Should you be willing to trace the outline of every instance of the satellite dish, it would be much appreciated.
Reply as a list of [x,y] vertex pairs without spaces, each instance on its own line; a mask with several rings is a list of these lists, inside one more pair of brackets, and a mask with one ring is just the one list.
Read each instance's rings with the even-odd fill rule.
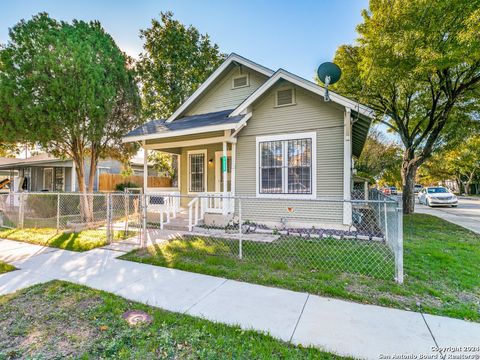
[[341,71],[340,67],[332,62],[324,62],[318,67],[317,72],[318,77],[325,86],[325,90],[324,101],[330,101],[328,90],[328,86],[337,82],[341,77]]

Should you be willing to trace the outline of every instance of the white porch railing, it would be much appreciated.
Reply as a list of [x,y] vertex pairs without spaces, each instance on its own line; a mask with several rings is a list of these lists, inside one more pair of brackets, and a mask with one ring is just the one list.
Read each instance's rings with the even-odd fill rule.
[[[170,222],[170,217],[175,218],[177,213],[180,211],[180,192],[175,188],[147,188],[145,195],[147,195],[147,199],[148,212],[159,213],[160,217],[160,227],[163,231],[164,223]],[[164,220],[164,213],[166,216],[166,222]]]
[[216,213],[226,215],[234,212],[234,201],[232,193],[214,192],[209,192],[207,193],[202,193],[193,199],[188,203],[189,223],[189,231],[192,231],[193,227],[194,226],[198,225],[199,221],[204,219],[205,213]]
[[225,193],[223,192],[210,192],[201,194],[202,200],[202,213],[219,213],[225,215],[234,212],[234,203],[233,194],[230,192]]
[[203,219],[203,215],[204,213],[202,210],[200,213],[199,208],[200,199],[198,196],[194,198],[188,203],[189,223],[189,231],[193,231],[193,226],[197,226],[199,222],[199,220]]

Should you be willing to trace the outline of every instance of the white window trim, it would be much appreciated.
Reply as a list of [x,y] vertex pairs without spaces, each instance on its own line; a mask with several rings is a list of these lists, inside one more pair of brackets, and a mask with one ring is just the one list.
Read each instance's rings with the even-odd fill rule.
[[202,149],[198,150],[193,150],[187,151],[187,192],[188,194],[192,194],[203,193],[201,192],[194,192],[190,191],[191,173],[190,168],[191,170],[191,166],[190,155],[193,154],[204,154],[204,192],[208,192],[207,185],[207,166],[208,162],[207,155],[207,149]]
[[[275,92],[275,108],[279,108],[296,105],[296,92],[294,87],[292,86],[287,86],[289,87],[284,87],[278,88]],[[279,105],[278,102],[278,92],[281,91],[288,90],[291,89],[292,91],[292,103]]]
[[[247,73],[238,75],[232,77],[232,81],[231,88],[233,90],[241,88],[249,87],[250,86],[250,82],[249,73]],[[234,86],[235,80],[236,79],[241,78],[245,77],[246,77],[246,85],[238,86]]]
[[[295,133],[274,135],[260,136],[256,137],[256,168],[255,172],[256,176],[256,197],[261,198],[270,198],[293,199],[315,199],[317,192],[316,186],[317,180],[317,164],[316,141],[316,132],[306,132],[304,133]],[[260,162],[259,145],[261,142],[303,139],[306,138],[310,138],[312,142],[311,173],[312,174],[311,183],[312,190],[311,194],[280,194],[276,193],[268,194],[260,193]],[[283,181],[285,181],[284,177]]]
[[54,173],[54,169],[53,167],[49,167],[47,168],[43,168],[43,185],[42,183],[43,190],[46,190],[45,181],[46,177],[45,176],[45,170],[51,170],[52,172],[51,171],[52,176],[51,177],[52,185],[52,189],[47,189],[50,191],[54,191],[53,187],[54,183],[54,178],[55,180]]

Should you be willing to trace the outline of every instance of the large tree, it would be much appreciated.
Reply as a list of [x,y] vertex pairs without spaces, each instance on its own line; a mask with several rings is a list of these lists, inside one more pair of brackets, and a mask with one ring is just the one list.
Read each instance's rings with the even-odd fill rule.
[[20,151],[20,146],[16,143],[0,141],[0,157],[15,157]]
[[478,101],[480,76],[480,0],[371,0],[369,9],[363,11],[363,22],[357,28],[359,37],[355,45],[345,45],[338,48],[334,61],[342,67],[343,77],[336,86],[337,91],[368,105],[375,111],[376,120],[383,123],[400,137],[404,148],[401,170],[403,186],[404,213],[412,213],[414,206],[413,188],[418,167],[428,159],[436,148],[440,145],[447,129],[455,126],[453,112],[472,112],[472,104]]
[[186,26],[173,18],[173,12],[162,12],[159,20],[153,19],[150,28],[141,31],[141,36],[145,41],[138,65],[138,70],[142,86],[143,113],[146,118],[165,118],[171,115],[175,109],[181,105],[214,70],[218,67],[225,57],[219,50],[217,44],[212,44],[208,35],[203,35],[193,26]]
[[399,166],[401,163],[401,149],[395,142],[388,140],[384,134],[377,128],[372,128],[367,138],[364,148],[360,157],[355,163],[355,167],[358,175],[369,178],[371,182],[377,183],[383,185],[396,184],[400,178],[400,171]]
[[442,182],[454,179],[457,183],[459,190],[463,189],[467,195],[470,193],[471,184],[480,178],[480,135],[475,134],[464,139],[455,146],[450,146],[437,153],[428,160],[421,169],[420,174],[423,179],[430,183],[437,182]]
[[79,189],[85,193],[93,191],[95,171],[91,171],[86,183],[85,176],[86,163],[94,170],[100,157],[113,156],[121,158],[130,152],[121,144],[121,136],[139,124],[140,99],[131,61],[118,47],[97,21],[87,22],[75,20],[71,23],[57,21],[42,12],[28,21],[22,20],[9,31],[9,42],[0,48],[0,139],[5,139],[38,143],[43,149],[57,157],[74,159]]

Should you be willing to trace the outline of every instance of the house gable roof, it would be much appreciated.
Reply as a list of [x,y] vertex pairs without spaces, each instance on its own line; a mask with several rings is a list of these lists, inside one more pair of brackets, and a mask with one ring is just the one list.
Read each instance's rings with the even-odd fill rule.
[[234,63],[237,63],[254,70],[260,73],[269,77],[274,73],[274,71],[265,67],[232,52],[227,58],[206,80],[166,121],[168,123],[173,121],[180,117],[194,101],[198,99],[206,90],[210,88],[210,85],[214,83],[224,72],[228,70],[230,65]]
[[[289,72],[283,69],[279,69],[261,86],[255,91],[230,114],[230,116],[237,116],[245,112],[250,105],[251,105],[267,91],[272,87],[280,80],[282,79],[307,90],[324,97],[325,93],[325,88],[314,83]],[[354,110],[360,114],[370,118],[373,118],[373,110],[366,106],[331,91],[329,91],[329,94],[331,101],[339,104],[347,108]]]
[[[351,110],[353,114],[352,133],[352,154],[359,158],[362,151],[374,113],[374,111],[368,107],[329,90],[331,101]],[[247,113],[250,106],[277,83],[282,80],[284,80],[322,97],[325,95],[325,88],[289,72],[283,69],[279,69],[261,86],[254,92],[229,115],[235,117]]]

